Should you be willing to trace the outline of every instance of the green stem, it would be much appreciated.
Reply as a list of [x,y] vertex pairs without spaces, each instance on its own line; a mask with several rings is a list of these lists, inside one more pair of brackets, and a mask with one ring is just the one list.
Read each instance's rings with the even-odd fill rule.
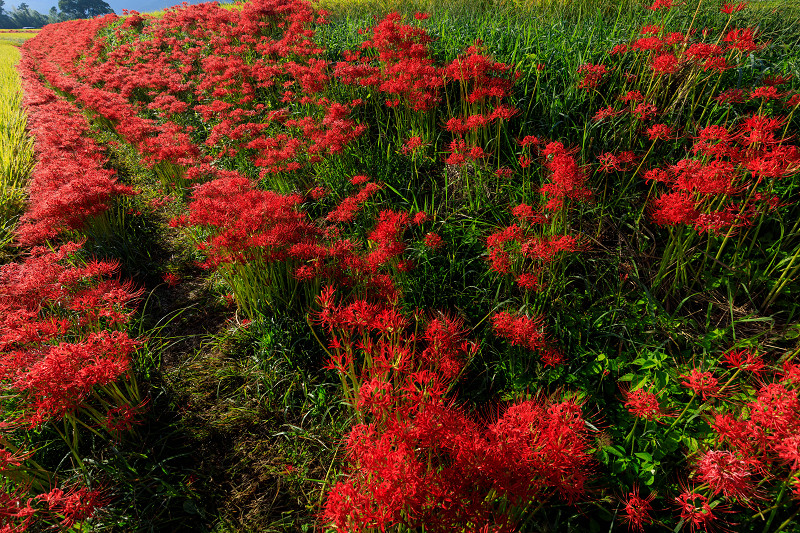
[[696,393],[693,393],[689,401],[683,410],[673,422],[664,434],[664,438],[671,432],[678,422],[686,413],[693,402],[697,395]]

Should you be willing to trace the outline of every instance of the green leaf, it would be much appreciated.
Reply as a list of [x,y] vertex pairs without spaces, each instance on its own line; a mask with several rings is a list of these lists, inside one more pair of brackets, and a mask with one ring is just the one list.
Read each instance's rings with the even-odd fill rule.
[[613,454],[617,456],[617,457],[624,458],[625,456],[625,451],[619,447],[611,446],[606,446],[602,449]]

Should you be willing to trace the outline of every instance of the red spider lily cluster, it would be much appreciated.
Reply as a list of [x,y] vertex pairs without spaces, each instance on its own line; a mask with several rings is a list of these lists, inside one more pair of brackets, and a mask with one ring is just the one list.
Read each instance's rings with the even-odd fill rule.
[[[89,136],[89,123],[78,106],[46,86],[42,79],[58,89],[77,89],[54,63],[40,55],[29,52],[19,66],[25,97],[29,128],[34,137],[37,161],[29,187],[29,205],[16,234],[20,247],[43,244],[28,250],[20,261],[0,266],[0,380],[3,384],[5,415],[0,462],[0,478],[12,481],[14,489],[0,495],[0,525],[4,531],[20,532],[45,523],[66,531],[88,519],[108,501],[104,490],[73,484],[62,489],[41,480],[42,471],[31,477],[32,452],[25,452],[12,445],[14,432],[34,429],[63,420],[65,428],[72,426],[71,440],[77,445],[77,424],[90,425],[95,433],[105,432],[110,438],[118,438],[132,427],[145,405],[136,397],[125,394],[118,384],[129,383],[131,358],[141,343],[124,332],[132,317],[134,305],[142,293],[118,278],[118,263],[85,259],[81,243],[69,242],[58,246],[59,239],[84,232],[95,235],[108,230],[108,214],[117,198],[136,194],[133,189],[118,182],[114,171],[108,169],[104,150]],[[75,60],[74,49],[60,49],[66,63]]]
[[[637,418],[669,424],[668,433],[675,427],[696,399],[709,414],[705,417],[710,431],[706,443],[689,462],[692,468],[688,483],[694,483],[694,488],[686,488],[673,499],[682,519],[692,530],[708,530],[716,525],[720,512],[728,512],[735,506],[756,509],[764,500],[768,483],[784,480],[789,489],[799,494],[797,479],[800,475],[800,400],[798,396],[800,381],[800,365],[786,361],[781,372],[768,375],[763,358],[751,349],[733,349],[723,353],[720,366],[704,371],[694,367],[683,375],[682,385],[691,392],[691,398],[680,415],[661,406],[666,402],[673,402],[675,398],[659,397],[643,388],[625,393],[625,406]],[[625,506],[624,520],[633,528],[642,531],[652,520],[654,494],[641,498],[637,487],[623,502]]]
[[358,301],[349,304],[337,303],[335,291],[329,287],[320,294],[317,321],[329,332],[330,366],[338,372],[361,422],[352,428],[346,443],[348,466],[347,479],[336,484],[329,493],[323,516],[342,530],[362,531],[370,528],[419,527],[439,531],[478,529],[489,525],[499,531],[513,531],[523,511],[557,494],[570,502],[583,495],[588,477],[588,434],[579,403],[569,400],[560,402],[527,400],[508,406],[496,421],[489,423],[474,419],[447,397],[467,363],[476,353],[479,345],[469,340],[460,320],[441,314],[428,320],[419,338],[408,331],[409,321],[394,308]]
[[[130,429],[143,408],[142,402],[135,406],[115,387],[118,381],[127,379],[132,355],[141,344],[122,330],[130,320],[133,312],[131,306],[142,293],[116,278],[117,264],[101,261],[81,261],[78,256],[82,244],[68,243],[54,250],[43,247],[33,248],[25,261],[0,266],[0,380],[3,384],[7,406],[13,405],[14,419],[7,417],[3,423],[5,431],[17,428],[36,428],[63,418],[74,420],[90,402],[97,420],[85,420],[81,423],[94,422],[112,437]],[[67,493],[58,488],[34,497],[19,489],[17,493],[4,494],[0,504],[0,525],[22,532],[34,523],[55,523],[66,529],[91,516],[106,501],[102,491],[73,486]],[[24,478],[26,470],[24,464],[31,454],[12,453],[3,448],[0,452],[0,477]],[[37,505],[33,502],[44,502],[47,506]]]
[[27,57],[19,68],[23,82],[24,104],[28,111],[28,126],[35,139],[37,162],[31,180],[29,191],[29,206],[18,232],[19,243],[27,245],[38,244],[67,230],[79,230],[109,209],[114,198],[120,195],[131,195],[135,192],[128,186],[118,183],[113,171],[104,168],[105,158],[100,147],[88,136],[89,125],[85,117],[75,105],[57,96],[39,80],[34,61]]
[[[618,45],[610,50],[610,64],[580,72],[595,84],[602,82],[596,73],[602,71],[603,79],[621,82],[622,92],[618,99],[623,105],[602,107],[594,116],[594,121],[651,141],[646,152],[627,151],[607,152],[600,155],[598,172],[629,174],[629,183],[642,176],[650,186],[646,202],[653,223],[669,228],[671,241],[654,286],[659,287],[670,270],[677,284],[688,280],[686,251],[697,234],[706,234],[710,244],[718,235],[724,239],[718,246],[715,258],[720,259],[728,239],[742,228],[748,229],[759,224],[781,202],[775,192],[783,179],[800,172],[800,151],[786,131],[787,116],[780,113],[796,108],[798,98],[789,91],[781,92],[778,87],[790,79],[784,76],[764,75],[760,86],[749,92],[731,86],[727,71],[742,66],[750,54],[762,49],[752,28],[726,28],[718,36],[708,31],[668,32],[663,26],[645,25],[631,42]],[[697,103],[706,98],[709,107],[722,106],[729,110],[722,117],[684,129],[669,123],[669,117],[689,105],[690,93]],[[658,153],[671,144],[669,159],[657,160]],[[694,94],[702,83],[704,93]],[[683,229],[692,227],[695,235]]]
[[[135,14],[53,25],[28,44],[24,65],[28,109],[39,160],[19,241],[31,245],[83,227],[108,209],[115,196],[135,193],[117,182],[78,109],[80,105],[139,151],[160,177],[180,186],[188,210],[170,223],[196,240],[203,268],[220,272],[241,310],[250,317],[287,311],[311,317],[327,334],[328,369],[335,371],[358,421],[347,436],[345,472],[328,493],[322,520],[344,531],[403,527],[436,531],[514,531],[530,512],[558,499],[572,504],[586,497],[596,466],[581,400],[523,399],[502,406],[494,419],[481,419],[469,404],[456,401],[459,379],[480,349],[463,319],[404,307],[402,287],[419,260],[451,246],[435,230],[439,221],[434,211],[377,207],[390,187],[361,174],[336,180],[318,178],[313,165],[345,155],[367,131],[361,112],[370,102],[387,114],[403,145],[397,152],[418,161],[417,155],[433,152],[468,180],[497,162],[493,177],[508,182],[522,174],[522,197],[510,211],[514,223],[501,222],[482,234],[490,273],[513,280],[526,302],[547,293],[565,256],[585,250],[590,239],[572,229],[580,205],[596,198],[589,179],[599,176],[608,183],[622,176],[651,190],[641,207],[657,225],[726,237],[780,206],[775,186],[800,170],[800,152],[785,128],[790,119],[779,113],[798,105],[797,96],[780,88],[789,78],[772,75],[748,92],[713,83],[760,47],[751,28],[726,30],[715,39],[706,32],[669,33],[661,26],[646,25],[632,41],[613,47],[608,64],[584,64],[576,86],[591,100],[605,83],[620,82],[623,91],[596,113],[593,127],[625,130],[649,150],[623,149],[600,152],[593,170],[570,145],[525,135],[515,163],[499,161],[500,131],[518,111],[507,103],[518,75],[477,42],[446,66],[436,63],[422,14],[410,25],[394,12],[363,32],[368,40],[331,62],[314,35],[326,16],[301,0],[258,0],[229,11],[213,3],[169,9],[162,18]],[[124,332],[139,292],[116,278],[116,264],[73,259],[80,245],[67,244],[52,250],[36,247],[25,260],[0,269],[0,379],[12,390],[22,415],[16,422],[33,426],[74,415],[92,394],[121,380],[139,343]],[[619,411],[634,424],[625,447],[655,425],[669,437],[696,401],[712,436],[692,450],[687,484],[667,496],[677,517],[692,529],[708,529],[727,506],[757,507],[768,484],[780,478],[800,497],[800,369],[789,361],[777,376],[753,350],[730,350],[718,365],[700,364],[670,377],[682,399],[643,383],[624,391]],[[69,527],[91,515],[103,498],[85,487],[64,493],[57,489],[24,503],[23,493],[4,496],[0,525],[28,526],[45,507]],[[486,316],[487,330],[509,344],[537,353],[544,367],[559,367],[566,359],[548,333],[545,315],[497,307]],[[684,128],[670,122],[700,79],[713,89],[708,101],[740,111],[721,121]],[[113,439],[130,429],[145,403],[116,397],[103,403],[99,423]],[[652,523],[654,492],[643,498],[636,484],[622,501],[621,519],[639,530]],[[29,455],[0,449],[0,470],[20,467]],[[677,160],[654,161],[661,147],[670,144]],[[76,100],[74,105],[46,90],[37,77]],[[527,179],[536,160],[542,172],[542,184]],[[672,1],[657,0],[650,9],[670,9]],[[162,278],[170,286],[181,282],[176,274]],[[155,199],[150,208],[159,209],[167,200]]]
[[120,330],[131,318],[130,304],[142,294],[114,278],[118,266],[112,263],[93,261],[81,265],[71,258],[80,248],[80,244],[70,243],[52,251],[45,248],[34,248],[25,262],[7,264],[0,268],[0,309],[3,315],[0,342],[2,361],[0,377],[9,391],[16,391],[24,417],[19,421],[34,427],[75,410],[96,387],[113,383],[128,370],[131,355],[139,343]]
[[102,508],[109,500],[102,490],[91,490],[86,487],[73,486],[65,490],[56,488],[32,498],[22,493],[4,493],[0,500],[0,530],[17,533],[22,533],[35,524],[39,524],[46,520],[53,523],[55,527],[66,531],[94,515],[97,509]]
[[782,126],[782,120],[759,115],[751,115],[738,126],[707,126],[699,131],[691,148],[692,157],[681,160],[665,169],[653,168],[644,173],[644,179],[664,183],[672,192],[663,193],[653,200],[653,219],[657,224],[666,225],[684,224],[693,226],[699,232],[708,231],[718,233],[728,232],[736,227],[750,224],[754,216],[777,205],[777,197],[768,193],[775,181],[800,170],[800,150],[775,134]]
[[[196,187],[188,207],[189,213],[172,221],[172,225],[202,228],[207,236],[197,247],[208,257],[201,266],[211,269],[220,269],[230,280],[238,299],[253,313],[260,307],[246,302],[251,296],[245,291],[237,291],[238,279],[248,278],[247,282],[276,297],[291,284],[303,283],[314,286],[301,307],[303,311],[313,302],[321,282],[326,281],[357,289],[366,295],[388,301],[396,301],[400,293],[390,274],[414,270],[413,260],[407,257],[408,248],[406,234],[412,227],[421,227],[428,218],[426,213],[385,210],[379,211],[374,227],[364,239],[343,237],[343,229],[356,215],[366,201],[382,187],[365,176],[356,176],[350,181],[360,189],[344,199],[320,220],[312,221],[305,209],[304,199],[300,194],[286,195],[257,189],[244,177],[219,178]],[[441,246],[441,238],[431,233],[421,239],[425,246],[433,248]],[[254,276],[262,276],[256,272],[267,273],[260,279],[252,279],[239,268],[256,268]]]

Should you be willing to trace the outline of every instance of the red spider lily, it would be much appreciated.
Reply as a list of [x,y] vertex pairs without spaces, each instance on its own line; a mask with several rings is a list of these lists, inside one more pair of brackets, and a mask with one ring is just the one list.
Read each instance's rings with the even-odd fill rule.
[[693,223],[699,214],[696,201],[684,192],[674,192],[661,195],[653,201],[652,218],[655,223],[661,225],[672,225]]
[[598,160],[600,163],[598,170],[606,173],[614,171],[623,172],[632,169],[636,162],[637,156],[632,152],[622,152],[615,154],[608,152],[599,155]]
[[758,87],[751,92],[749,98],[752,100],[758,99],[767,100],[778,100],[782,98],[783,94],[778,92],[775,86],[771,86],[767,85],[767,86]]
[[762,83],[766,86],[776,86],[785,84],[792,80],[793,76],[790,74],[786,75],[767,75],[762,79]]
[[771,383],[762,387],[758,392],[756,400],[748,404],[751,422],[759,426],[761,434],[765,437],[775,438],[781,436],[795,434],[800,427],[800,403],[796,391],[789,390],[784,383]]
[[653,4],[652,4],[647,8],[654,11],[656,10],[663,9],[668,10],[672,8],[673,0],[654,0]]
[[660,52],[664,45],[663,41],[659,37],[653,36],[648,37],[642,37],[638,39],[631,44],[631,48],[636,50],[643,51],[647,51]]
[[737,4],[731,4],[727,3],[723,5],[723,7],[719,10],[723,13],[731,15],[736,12],[741,11],[747,7],[747,2],[742,2]]
[[498,178],[507,180],[511,178],[513,174],[513,170],[511,168],[507,167],[502,167],[498,169],[494,173],[497,178]]
[[678,72],[680,68],[680,60],[673,54],[670,53],[666,54],[661,54],[653,58],[650,66],[654,73],[670,75]]
[[363,204],[373,195],[378,191],[382,189],[382,186],[374,183],[366,183],[366,185],[358,192],[342,200],[338,206],[334,210],[330,211],[326,217],[328,221],[336,223],[341,222],[349,222],[353,220]]
[[640,120],[644,121],[652,119],[658,112],[658,108],[654,105],[646,102],[642,102],[635,106],[632,112],[633,115]]
[[125,404],[111,409],[107,412],[102,425],[105,429],[114,435],[131,430],[139,421],[138,419],[144,410],[148,400],[146,399],[136,405]]
[[295,209],[303,202],[300,195],[283,196],[270,191],[260,191],[253,189],[246,178],[222,178],[202,185],[195,190],[189,208],[189,215],[184,223],[206,227],[212,230],[212,235],[201,245],[209,257],[203,265],[208,268],[224,263],[241,262],[260,254],[270,261],[280,261],[287,257],[290,247],[317,235],[319,231],[305,220],[305,215]]
[[9,452],[6,448],[0,448],[0,472],[7,470],[9,466],[14,467],[19,466],[26,460],[32,456],[32,452],[25,452],[18,449],[13,452]]
[[665,124],[654,124],[653,126],[649,127],[646,131],[650,140],[669,140],[673,135],[672,128]]
[[74,486],[65,491],[59,488],[54,488],[50,492],[37,496],[37,500],[46,502],[50,511],[63,517],[60,525],[65,529],[70,529],[77,523],[92,517],[97,510],[107,504],[109,500],[103,489],[90,490],[86,487],[78,487]]
[[751,426],[747,420],[740,420],[734,415],[729,413],[723,414],[719,413],[715,413],[710,423],[716,434],[719,444],[725,443],[732,449],[734,449],[746,456],[755,456],[758,452],[758,443],[752,440],[751,435]]
[[546,218],[540,211],[536,210],[531,206],[523,203],[516,206],[511,210],[512,214],[516,218],[522,223],[529,224],[527,225],[541,224],[545,222]]
[[644,531],[644,526],[652,523],[652,518],[649,513],[653,510],[650,502],[656,497],[654,493],[649,494],[646,498],[639,497],[639,487],[634,485],[633,490],[628,494],[626,499],[620,500],[625,506],[623,512],[622,520],[626,522],[630,529],[635,529],[641,532]]
[[624,54],[628,52],[629,48],[627,44],[618,44],[613,47],[609,52],[609,54],[613,56],[616,55],[620,55]]
[[437,249],[444,245],[442,238],[436,233],[431,232],[426,234],[424,241],[425,246],[432,249]]
[[114,196],[136,194],[130,187],[117,183],[113,171],[102,168],[104,159],[101,150],[88,135],[89,124],[75,106],[64,99],[56,98],[52,91],[44,86],[32,69],[32,65],[26,61],[21,65],[26,105],[28,109],[28,126],[34,134],[38,162],[33,172],[30,190],[30,205],[22,220],[22,224],[18,231],[18,239],[23,244],[36,244],[55,236],[62,231],[80,229],[91,219],[109,210]]
[[[512,271],[512,258],[514,264],[513,268],[519,274],[519,270],[527,270],[526,260],[532,261],[533,267],[547,264],[555,260],[564,252],[574,252],[581,248],[576,237],[568,236],[537,237],[529,235],[527,230],[523,230],[516,223],[506,228],[490,235],[487,239],[487,247],[491,264],[491,269],[500,274],[505,274]],[[543,220],[541,214],[535,213],[526,204],[522,204],[514,209],[514,215],[527,225],[535,224]]]
[[422,140],[422,138],[417,136],[418,137],[412,137],[405,143],[401,149],[401,152],[406,155],[412,154],[416,152],[425,146]]
[[168,272],[161,277],[164,282],[169,287],[174,287],[180,284],[181,280],[180,276],[172,272]]
[[781,373],[782,376],[781,381],[786,381],[792,383],[796,382],[800,382],[800,364],[794,363],[788,360],[783,363]]
[[722,40],[722,42],[727,43],[727,48],[740,51],[741,52],[751,52],[759,50],[762,47],[753,41],[755,34],[754,29],[748,28],[744,28],[740,29],[734,29],[729,31]]
[[656,25],[645,25],[640,29],[639,33],[642,35],[657,35],[663,31],[663,27]]
[[456,378],[461,372],[465,362],[474,356],[479,349],[479,345],[466,339],[466,331],[462,320],[443,315],[429,321],[422,337],[427,345],[420,355],[425,366],[439,373],[445,381],[449,382]]
[[579,67],[577,71],[578,74],[583,75],[578,85],[578,88],[583,88],[587,90],[593,89],[598,87],[602,78],[602,76],[608,72],[607,67],[601,64],[597,65],[590,64],[586,64]]
[[81,402],[87,398],[95,387],[113,383],[128,370],[131,355],[138,347],[139,343],[122,332],[103,332],[90,334],[83,343],[61,343],[55,346],[51,346],[35,354],[36,360],[30,362],[23,372],[18,370],[11,386],[20,392],[30,406],[31,413],[27,418],[31,427],[35,427],[53,418],[58,418],[78,407]]
[[695,230],[700,234],[707,232],[715,234],[731,234],[736,227],[748,226],[751,222],[748,215],[732,205],[723,210],[698,214],[693,224]]
[[614,108],[610,106],[605,108],[600,109],[593,117],[593,121],[599,122],[607,118],[611,118],[619,115],[623,113],[623,111]]
[[519,76],[515,74],[510,80],[507,74],[511,69],[509,65],[494,61],[483,53],[481,42],[477,41],[466,50],[465,54],[459,57],[446,67],[446,71],[448,79],[460,82],[468,104],[487,102],[491,99],[498,101],[508,95],[514,82]]
[[550,172],[550,181],[542,186],[540,190],[549,199],[545,207],[549,210],[558,210],[562,208],[566,199],[585,200],[591,197],[592,193],[585,185],[587,174],[584,168],[580,167],[570,151],[564,148],[561,142],[550,142],[542,152],[547,158],[545,165]]
[[640,91],[628,91],[627,93],[618,97],[619,100],[626,103],[635,102],[639,102],[643,101],[644,97]]
[[546,348],[540,351],[540,358],[544,367],[550,367],[554,368],[563,365],[565,361],[565,358],[562,352],[556,349],[550,348]]
[[672,415],[662,411],[659,403],[658,398],[655,394],[644,389],[638,389],[634,391],[625,391],[626,400],[624,404],[634,416],[648,420],[654,420],[658,418]]
[[779,459],[787,465],[791,471],[795,472],[800,471],[800,434],[794,434],[785,437],[773,445],[773,449],[777,454]]
[[719,393],[719,386],[717,378],[709,371],[702,371],[698,368],[694,368],[687,374],[679,376],[685,380],[680,383],[691,390],[696,394],[701,396],[704,401],[710,398],[717,397]]
[[544,321],[542,317],[516,316],[504,311],[504,312],[495,313],[492,317],[493,328],[496,334],[509,340],[513,346],[523,346],[535,352],[547,346],[547,340],[544,331]]
[[761,358],[755,351],[748,349],[741,349],[739,350],[728,350],[723,356],[723,362],[730,367],[750,372],[756,375],[760,375],[766,371],[764,362]]
[[540,282],[538,276],[532,273],[522,273],[516,277],[516,282],[518,286],[524,289],[529,290],[535,291],[541,288]]
[[686,490],[677,497],[675,499],[678,504],[681,514],[681,518],[684,522],[689,524],[691,531],[702,529],[707,532],[716,518],[710,505],[707,498],[701,494]]
[[366,86],[375,86],[399,104],[401,99],[416,111],[427,111],[433,108],[440,100],[439,92],[444,83],[442,72],[433,62],[427,45],[432,41],[424,29],[413,26],[401,24],[401,17],[397,12],[389,14],[372,29],[372,38],[362,43],[362,50],[371,51],[377,55],[377,64],[359,53],[349,53],[345,56],[346,62],[341,62],[336,65],[335,74],[343,83],[352,84],[356,83]]
[[754,496],[756,488],[755,478],[764,471],[763,465],[758,460],[751,458],[741,458],[729,451],[709,450],[698,459],[696,467],[699,479],[708,484],[714,495],[721,493],[727,498],[734,498],[746,502]]

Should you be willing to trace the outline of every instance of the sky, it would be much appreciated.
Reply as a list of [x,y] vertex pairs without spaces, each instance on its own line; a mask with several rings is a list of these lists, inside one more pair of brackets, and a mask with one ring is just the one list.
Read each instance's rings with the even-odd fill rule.
[[[156,11],[169,7],[180,4],[182,0],[105,0],[117,14],[121,15],[123,9],[134,10],[142,12]],[[13,7],[17,6],[24,1],[30,8],[46,15],[53,6],[58,7],[58,0],[5,0],[4,10],[9,10]],[[192,4],[200,3],[207,0],[195,0],[188,2]]]

